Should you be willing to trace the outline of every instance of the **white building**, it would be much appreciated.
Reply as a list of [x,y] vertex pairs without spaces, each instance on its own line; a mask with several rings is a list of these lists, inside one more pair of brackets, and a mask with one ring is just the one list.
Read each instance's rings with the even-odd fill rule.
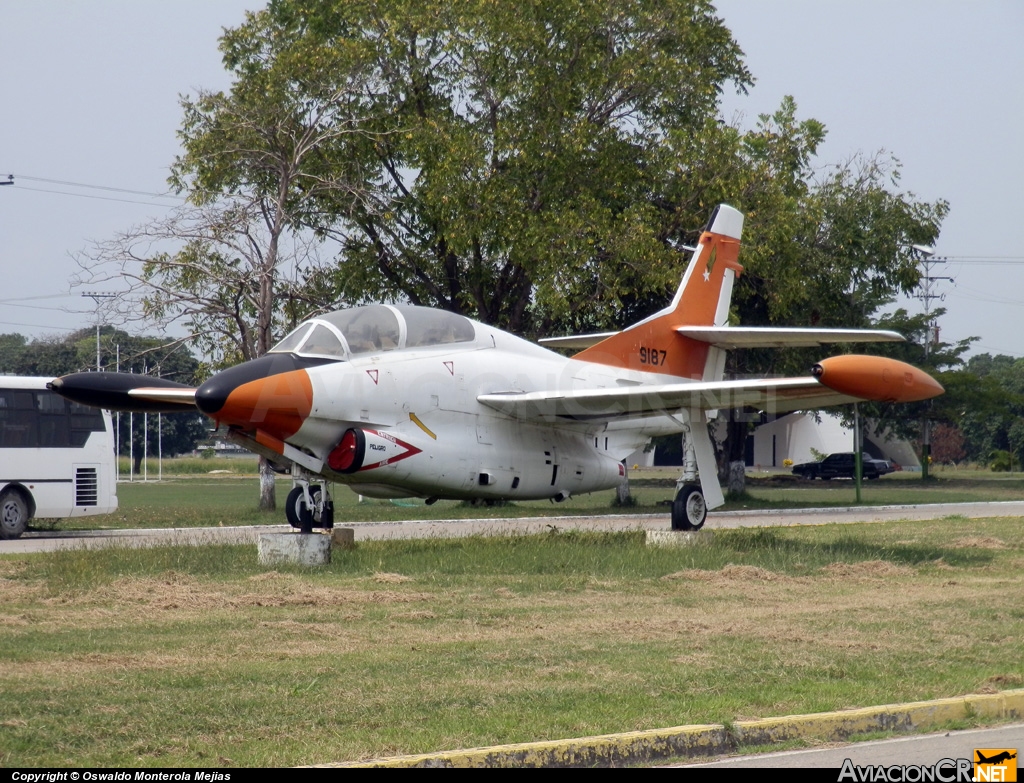
[[[823,454],[853,451],[853,430],[843,426],[839,417],[822,412],[816,418],[815,414],[798,412],[783,416],[772,422],[759,426],[754,433],[753,459],[750,467],[783,467],[783,460],[790,459],[796,464],[815,460],[811,448]],[[920,468],[919,460],[908,442],[900,440],[888,440],[878,435],[869,427],[864,439],[864,450],[875,457],[888,459],[906,468]]]

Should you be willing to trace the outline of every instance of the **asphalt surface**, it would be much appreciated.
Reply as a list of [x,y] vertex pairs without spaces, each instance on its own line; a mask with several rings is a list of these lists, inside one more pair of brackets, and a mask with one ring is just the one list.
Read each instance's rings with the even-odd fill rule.
[[932,765],[945,758],[955,759],[962,758],[973,759],[974,748],[1002,748],[1024,750],[1024,722],[1000,727],[959,731],[949,731],[917,736],[903,737],[867,742],[849,743],[834,747],[730,757],[711,762],[695,764],[688,763],[668,765],[684,767],[785,768],[841,768],[847,758],[856,766],[876,765],[889,766]]
[[[669,530],[668,514],[660,515],[619,515],[441,520],[412,520],[393,522],[338,522],[336,526],[354,529],[355,540],[439,537],[452,538],[478,534],[539,533],[552,529],[621,530]],[[1024,501],[775,510],[710,512],[704,530],[746,527],[761,527],[885,521],[939,519],[946,517],[978,517],[1024,516]],[[292,529],[286,525],[242,526],[225,527],[72,531],[31,531],[14,541],[0,541],[0,555],[47,551],[68,547],[153,546],[165,543],[180,543],[198,545],[217,543],[255,543],[261,533],[287,532]]]

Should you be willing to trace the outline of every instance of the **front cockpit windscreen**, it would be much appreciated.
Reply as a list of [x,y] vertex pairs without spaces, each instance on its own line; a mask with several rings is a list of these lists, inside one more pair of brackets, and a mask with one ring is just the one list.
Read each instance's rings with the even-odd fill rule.
[[317,317],[299,326],[274,347],[271,351],[344,359],[349,355],[354,356],[406,348],[421,348],[474,341],[476,336],[473,323],[465,317],[446,311],[414,306],[395,306],[371,305],[334,312]]

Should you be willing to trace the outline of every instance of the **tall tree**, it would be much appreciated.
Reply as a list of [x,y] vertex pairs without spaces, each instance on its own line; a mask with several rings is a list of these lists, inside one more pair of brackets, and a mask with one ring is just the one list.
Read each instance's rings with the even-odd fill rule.
[[729,83],[741,90],[751,82],[739,49],[709,3],[696,1],[525,3],[386,1],[372,4],[278,0],[224,37],[224,48],[241,81],[258,83],[268,69],[291,73],[293,89],[305,94],[306,72],[334,68],[344,74],[359,73],[366,92],[344,91],[358,109],[361,132],[339,137],[323,147],[325,166],[348,165],[359,172],[370,199],[335,191],[308,204],[307,224],[341,242],[337,287],[351,300],[398,298],[457,311],[523,333],[589,312],[588,319],[612,321],[622,299],[636,290],[665,289],[678,272],[678,255],[668,235],[674,222],[700,226],[661,198],[675,162],[670,135],[707,130],[716,114],[718,95]]

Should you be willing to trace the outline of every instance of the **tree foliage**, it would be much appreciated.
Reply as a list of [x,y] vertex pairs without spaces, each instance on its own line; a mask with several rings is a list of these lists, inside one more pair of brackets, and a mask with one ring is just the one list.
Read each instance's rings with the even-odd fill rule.
[[986,353],[969,358],[960,378],[962,388],[961,407],[949,410],[950,418],[958,423],[964,435],[967,459],[984,464],[989,461],[995,452],[1002,451],[1012,454],[1017,465],[1024,464],[1024,360],[1004,355],[993,356]]
[[259,96],[261,83],[287,84],[299,102],[317,101],[323,95],[345,95],[343,110],[351,131],[324,144],[312,166],[345,167],[359,177],[360,187],[318,195],[305,203],[304,223],[340,242],[337,288],[347,300],[403,299],[465,313],[519,332],[577,317],[603,322],[613,320],[622,300],[637,291],[666,290],[678,275],[677,236],[700,226],[707,214],[695,218],[671,197],[672,183],[687,166],[680,140],[714,128],[718,94],[730,83],[741,89],[751,82],[735,43],[708,3],[677,0],[665,3],[448,3],[399,0],[369,4],[280,0],[223,37],[225,60],[236,75],[235,96]]

